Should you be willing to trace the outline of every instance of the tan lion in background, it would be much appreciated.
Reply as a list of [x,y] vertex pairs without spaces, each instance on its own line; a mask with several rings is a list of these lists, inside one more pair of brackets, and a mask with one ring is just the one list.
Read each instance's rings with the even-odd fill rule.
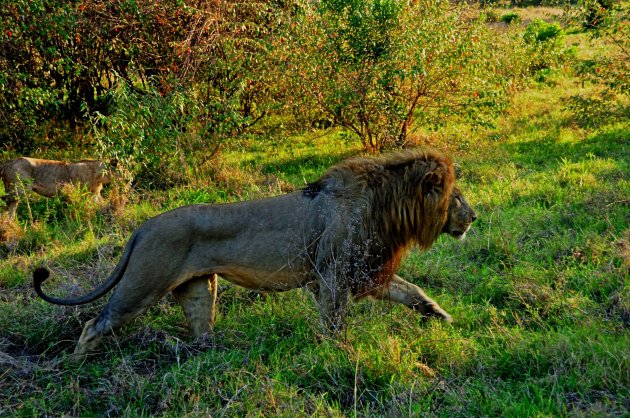
[[316,294],[322,322],[326,330],[334,333],[342,329],[349,297],[360,299],[365,297],[402,303],[426,316],[434,316],[450,322],[452,318],[420,288],[395,274],[404,254],[414,244],[423,249],[428,249],[442,232],[462,239],[476,216],[458,189],[454,187],[455,177],[451,159],[436,152],[416,150],[396,153],[378,158],[353,158],[333,166],[318,180],[300,191],[276,197],[230,204],[184,206],[149,219],[133,233],[118,264],[106,282],[88,294],[74,299],[58,299],[44,295],[40,284],[49,277],[49,271],[41,267],[33,273],[35,290],[43,299],[56,304],[75,305],[94,301],[116,286],[113,295],[100,315],[86,323],[74,354],[75,360],[79,360],[96,347],[100,340],[144,312],[171,291],[182,306],[192,335],[199,336],[211,330],[214,317],[217,288],[217,275],[246,288],[270,291],[283,291],[306,286]]
[[6,204],[8,209],[9,218],[15,219],[17,206],[19,199],[25,197],[27,190],[31,190],[46,197],[52,197],[68,184],[73,184],[87,187],[97,200],[101,199],[100,193],[104,185],[111,183],[111,175],[103,162],[95,160],[83,160],[76,162],[68,162],[24,157],[20,157],[0,165],[0,176],[3,182],[6,195],[2,197]]

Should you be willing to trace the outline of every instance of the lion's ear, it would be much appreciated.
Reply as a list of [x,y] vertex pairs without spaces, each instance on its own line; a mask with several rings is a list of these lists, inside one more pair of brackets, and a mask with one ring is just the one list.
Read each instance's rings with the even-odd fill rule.
[[421,181],[422,192],[426,195],[435,193],[439,194],[443,192],[444,184],[444,179],[442,174],[436,171],[432,171],[424,175]]

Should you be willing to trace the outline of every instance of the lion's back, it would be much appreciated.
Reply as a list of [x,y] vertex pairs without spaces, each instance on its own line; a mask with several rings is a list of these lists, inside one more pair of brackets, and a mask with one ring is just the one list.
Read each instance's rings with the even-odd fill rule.
[[4,163],[2,170],[2,178],[5,184],[12,184],[16,182],[20,179],[32,179],[35,165],[33,159],[26,157],[19,157]]
[[[201,270],[211,268],[214,272],[243,286],[253,288],[262,288],[267,286],[256,282],[256,277],[274,277],[282,289],[297,279],[301,283],[304,279],[303,274],[311,273],[310,262],[312,256],[315,227],[310,199],[297,192],[270,198],[223,204],[197,204],[180,207],[158,215],[146,221],[137,232],[139,240],[134,251],[155,256],[156,252],[167,258],[185,257],[191,266],[197,266]],[[168,254],[162,254],[162,249],[168,249]]]
[[233,203],[213,204],[197,204],[180,207],[161,214],[148,220],[141,228],[142,234],[151,240],[175,239],[192,245],[196,242],[212,243],[229,242],[229,245],[221,245],[213,251],[228,252],[232,251],[255,258],[267,254],[281,256],[286,261],[288,256],[297,256],[304,253],[317,237],[317,231],[321,229],[319,225],[318,211],[313,205],[311,200],[300,192],[296,192],[274,197]]

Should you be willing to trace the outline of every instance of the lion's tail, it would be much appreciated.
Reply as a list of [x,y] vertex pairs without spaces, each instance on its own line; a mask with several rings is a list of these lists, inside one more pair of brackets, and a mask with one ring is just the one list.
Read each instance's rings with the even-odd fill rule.
[[34,270],[33,275],[33,283],[35,291],[41,298],[50,303],[69,306],[85,304],[93,301],[101,297],[108,292],[119,283],[123,276],[125,271],[135,244],[140,234],[137,231],[127,245],[121,259],[108,279],[102,284],[88,294],[72,299],[62,299],[51,297],[45,294],[41,287],[42,283],[49,278],[50,273],[46,268],[40,267]]

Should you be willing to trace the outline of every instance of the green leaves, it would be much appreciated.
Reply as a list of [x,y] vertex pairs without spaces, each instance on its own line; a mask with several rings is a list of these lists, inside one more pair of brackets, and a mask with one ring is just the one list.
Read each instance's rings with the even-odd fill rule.
[[[108,96],[117,76],[144,87],[149,83],[165,79],[160,77],[149,80],[150,75],[171,73],[176,56],[175,47],[185,34],[184,29],[192,17],[187,8],[168,2],[149,1],[140,3],[130,0],[107,2],[88,0],[80,3],[63,1],[37,0],[2,1],[0,7],[3,12],[0,33],[3,42],[0,51],[0,72],[4,75],[0,91],[0,137],[19,152],[27,152],[38,147],[38,130],[45,130],[50,125],[67,122],[72,126],[81,126],[86,120],[86,112],[109,113]],[[24,100],[35,95],[39,96],[37,101]],[[27,107],[18,106],[25,101],[29,102]]]
[[[289,75],[304,105],[311,108],[315,118],[328,118],[334,125],[344,127],[358,136],[366,150],[373,151],[405,144],[408,134],[415,128],[442,124],[454,117],[481,116],[469,118],[474,122],[487,119],[501,108],[503,92],[499,76],[484,58],[491,49],[492,35],[479,20],[465,18],[461,8],[452,8],[447,1],[410,3],[399,1],[356,0],[350,2],[334,0],[321,2],[321,7],[313,10],[304,5],[304,17],[300,24],[300,30],[290,34],[297,40],[293,50],[290,45],[280,53],[292,57],[297,63],[298,74]],[[493,102],[477,100],[480,96],[496,98]]]
[[194,128],[200,114],[200,109],[188,91],[181,89],[172,90],[170,93],[162,95],[155,91],[146,93],[137,91],[121,80],[114,92],[113,99],[116,110],[108,115],[97,113],[92,119],[93,133],[100,157],[106,161],[115,161],[119,177],[125,183],[129,184],[133,181],[144,188],[162,188],[180,182],[200,149],[213,146],[210,142]]
[[531,23],[527,25],[525,32],[523,36],[526,43],[530,44],[543,43],[561,43],[564,38],[564,32],[558,23],[548,23],[541,19],[534,19]]
[[627,120],[630,113],[628,103],[628,94],[630,90],[630,84],[628,76],[630,57],[630,27],[627,23],[630,16],[630,6],[623,2],[614,2],[607,0],[583,0],[578,8],[566,10],[565,18],[571,22],[581,22],[582,26],[589,29],[589,36],[594,39],[603,38],[607,44],[608,53],[595,55],[592,59],[577,60],[573,63],[577,75],[581,78],[583,87],[590,83],[597,87],[595,93],[586,92],[569,98],[568,107],[580,123],[586,126],[597,126],[613,120]]

